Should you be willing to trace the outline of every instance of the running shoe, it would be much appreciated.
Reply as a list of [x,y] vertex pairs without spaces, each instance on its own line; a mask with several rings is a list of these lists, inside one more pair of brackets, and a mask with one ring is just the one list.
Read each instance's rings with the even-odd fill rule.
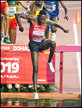
[[48,61],[47,63],[49,66],[51,72],[55,72],[52,62],[49,63]]
[[5,37],[4,40],[5,43],[10,44],[11,44],[11,41],[7,38],[9,37]]
[[34,94],[34,99],[39,99],[38,94],[36,91]]

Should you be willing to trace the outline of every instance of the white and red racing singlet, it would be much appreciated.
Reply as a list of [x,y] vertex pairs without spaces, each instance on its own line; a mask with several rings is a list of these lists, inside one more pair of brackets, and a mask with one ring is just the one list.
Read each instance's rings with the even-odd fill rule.
[[30,29],[30,34],[29,32],[30,36],[31,37],[29,37],[31,41],[40,42],[44,39],[46,28],[46,24],[40,25],[36,22],[37,23],[34,23]]

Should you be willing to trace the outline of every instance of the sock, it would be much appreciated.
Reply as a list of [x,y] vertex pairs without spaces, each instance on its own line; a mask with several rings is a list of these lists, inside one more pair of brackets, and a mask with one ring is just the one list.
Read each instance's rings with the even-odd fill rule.
[[52,33],[51,40],[54,41],[55,41],[56,37],[56,33],[54,33],[56,32]]

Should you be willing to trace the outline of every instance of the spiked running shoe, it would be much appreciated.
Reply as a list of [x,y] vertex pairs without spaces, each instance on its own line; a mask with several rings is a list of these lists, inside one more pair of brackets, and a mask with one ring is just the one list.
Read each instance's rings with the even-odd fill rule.
[[38,94],[36,91],[34,94],[34,99],[39,99]]
[[52,62],[48,63],[50,62],[46,63],[48,64],[51,72],[55,72]]
[[5,43],[7,44],[11,44],[11,41],[7,38],[9,37],[5,37],[4,40]]

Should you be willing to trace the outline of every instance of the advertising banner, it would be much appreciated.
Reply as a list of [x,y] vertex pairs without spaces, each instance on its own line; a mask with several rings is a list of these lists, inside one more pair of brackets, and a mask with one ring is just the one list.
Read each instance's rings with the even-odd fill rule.
[[[1,45],[1,84],[33,84],[32,79],[33,70],[31,58],[31,54],[29,50],[27,45]],[[51,72],[49,69],[49,65],[48,67],[47,63],[49,55],[50,54],[46,54],[42,52],[42,54],[40,51],[39,56],[39,61],[38,66],[39,64],[38,73],[38,84],[55,84],[55,72]],[[55,66],[55,55],[54,53],[53,62],[54,68]]]

